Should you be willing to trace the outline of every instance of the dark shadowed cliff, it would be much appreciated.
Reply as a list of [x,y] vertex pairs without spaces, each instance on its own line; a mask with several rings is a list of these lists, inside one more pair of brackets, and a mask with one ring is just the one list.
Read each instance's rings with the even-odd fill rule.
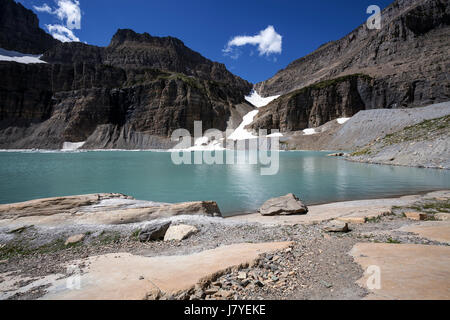
[[36,15],[31,10],[27,9],[20,4],[10,0],[0,0],[0,48],[31,54],[39,54],[59,43],[60,42],[44,31],[39,26],[39,21]]
[[[80,43],[54,43],[49,49],[36,46],[30,51],[44,53],[41,59],[47,64],[21,64],[13,62],[0,62],[0,148],[37,148],[60,149],[64,142],[78,142],[87,141],[84,148],[167,148],[173,145],[168,138],[175,129],[185,128],[193,132],[194,120],[202,121],[204,130],[211,128],[225,130],[231,122],[236,127],[236,118],[252,108],[244,99],[253,85],[229,72],[223,64],[210,61],[184,45],[182,41],[171,37],[153,37],[148,34],[138,34],[131,30],[118,30],[108,47],[98,47]],[[14,36],[20,44],[22,34]],[[37,23],[37,17],[31,12],[27,11]],[[12,6],[13,1],[2,0]],[[233,115],[235,121],[229,121]],[[21,47],[13,48],[20,51]]]

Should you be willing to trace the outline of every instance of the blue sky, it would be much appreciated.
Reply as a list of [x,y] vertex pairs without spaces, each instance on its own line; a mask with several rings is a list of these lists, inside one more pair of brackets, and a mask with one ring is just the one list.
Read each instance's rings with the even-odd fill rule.
[[[106,46],[118,28],[129,28],[139,32],[147,32],[155,36],[173,36],[182,40],[187,46],[212,60],[224,63],[230,71],[253,83],[268,79],[291,62],[313,51],[326,42],[339,39],[366,21],[369,16],[366,12],[368,5],[377,5],[383,10],[392,0],[316,0],[312,1],[260,0],[221,1],[217,0],[48,0],[18,0],[23,4],[37,13],[42,28],[48,31],[47,25],[54,26],[52,30],[57,31],[60,26],[66,26],[69,18],[75,27],[71,30],[77,39],[92,45]],[[238,36],[255,36],[272,25],[274,29],[264,33],[271,39],[275,41],[275,45],[258,49],[258,45],[230,46],[228,52],[224,52],[229,41]],[[77,2],[82,16],[77,27],[72,15],[64,15],[64,9],[74,9],[60,6],[73,2],[76,6]],[[240,38],[244,43],[254,41],[260,38]],[[34,7],[42,8],[39,12]],[[46,11],[44,3],[49,7]]]

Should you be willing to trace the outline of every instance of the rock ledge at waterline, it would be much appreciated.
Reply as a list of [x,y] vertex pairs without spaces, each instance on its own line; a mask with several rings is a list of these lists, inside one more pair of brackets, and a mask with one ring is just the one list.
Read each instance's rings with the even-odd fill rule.
[[0,226],[5,225],[11,226],[36,225],[56,225],[79,224],[120,224],[140,222],[144,221],[181,215],[200,215],[221,217],[221,212],[216,202],[212,201],[202,201],[178,203],[174,204],[137,200],[129,196],[121,194],[105,193],[84,195],[39,199],[18,203],[0,205]]

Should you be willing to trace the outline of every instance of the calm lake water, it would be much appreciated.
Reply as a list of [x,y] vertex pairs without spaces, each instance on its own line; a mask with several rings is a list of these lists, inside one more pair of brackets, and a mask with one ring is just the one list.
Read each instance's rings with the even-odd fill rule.
[[326,157],[327,152],[280,152],[280,168],[278,174],[273,176],[261,176],[259,165],[174,165],[168,152],[155,152],[99,151],[95,152],[60,153],[0,152],[0,203],[10,203],[45,197],[107,192],[122,193],[133,196],[138,199],[164,202],[178,202],[198,200],[216,200],[224,214],[255,210],[267,199],[293,192],[308,204],[383,197],[439,189],[450,189],[450,172],[446,170],[425,169],[352,163],[341,159]]

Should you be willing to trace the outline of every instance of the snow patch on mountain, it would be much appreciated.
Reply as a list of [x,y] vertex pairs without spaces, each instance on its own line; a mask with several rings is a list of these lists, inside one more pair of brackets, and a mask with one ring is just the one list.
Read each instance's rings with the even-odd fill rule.
[[268,105],[271,102],[279,97],[280,95],[273,96],[267,97],[262,97],[254,90],[253,89],[249,96],[246,96],[245,99],[253,105],[258,108]]
[[6,50],[1,48],[0,49],[0,61],[7,61],[21,63],[25,64],[40,63],[47,63],[44,61],[40,60],[41,55],[24,54],[19,52]]

